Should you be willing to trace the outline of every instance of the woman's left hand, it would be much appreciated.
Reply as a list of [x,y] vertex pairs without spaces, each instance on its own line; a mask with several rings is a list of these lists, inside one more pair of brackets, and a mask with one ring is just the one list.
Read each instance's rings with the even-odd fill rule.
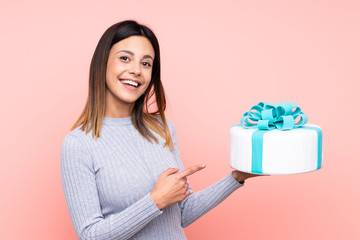
[[232,173],[233,177],[239,182],[244,181],[248,178],[260,176],[269,176],[271,175],[263,174],[258,174],[248,173],[236,170],[235,169]]

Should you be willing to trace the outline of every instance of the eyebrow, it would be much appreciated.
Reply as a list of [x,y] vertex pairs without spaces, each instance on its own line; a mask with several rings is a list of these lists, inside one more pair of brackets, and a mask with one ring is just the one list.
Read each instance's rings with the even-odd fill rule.
[[[125,52],[133,56],[134,56],[134,53],[128,50],[121,50],[115,53],[116,54],[120,52]],[[153,60],[154,60],[152,56],[148,55],[144,55],[143,58],[149,58]]]

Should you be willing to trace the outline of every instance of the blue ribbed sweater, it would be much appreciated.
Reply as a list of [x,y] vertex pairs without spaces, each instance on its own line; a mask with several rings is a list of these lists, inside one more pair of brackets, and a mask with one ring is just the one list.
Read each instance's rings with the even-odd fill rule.
[[93,140],[91,133],[85,134],[79,127],[68,133],[63,140],[61,147],[60,165],[61,169],[61,179],[65,198],[73,225],[79,239],[105,240],[116,239],[140,239],[173,240],[187,239],[182,228],[189,225],[227,198],[230,194],[243,185],[236,181],[230,173],[209,187],[195,193],[189,188],[191,193],[187,198],[180,202],[159,210],[149,195],[157,181],[159,174],[169,168],[179,168],[179,172],[184,170],[180,157],[177,135],[172,121],[167,119],[169,128],[175,148],[171,152],[167,147],[163,147],[165,140],[155,132],[150,130],[159,140],[159,144],[149,142],[140,134],[132,124],[131,117],[119,118],[112,118],[104,117],[100,133],[100,139]]

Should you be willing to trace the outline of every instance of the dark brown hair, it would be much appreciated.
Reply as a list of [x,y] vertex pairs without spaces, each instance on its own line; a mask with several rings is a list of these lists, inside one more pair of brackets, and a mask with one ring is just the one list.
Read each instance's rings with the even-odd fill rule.
[[[96,139],[100,137],[100,130],[103,118],[105,114],[105,103],[106,75],[107,63],[110,50],[113,45],[122,40],[131,36],[145,36],[151,43],[155,53],[150,84],[144,93],[136,101],[131,113],[131,121],[140,134],[149,141],[153,140],[158,144],[158,139],[151,132],[149,128],[157,133],[166,140],[164,147],[167,146],[171,151],[171,147],[174,147],[166,120],[165,115],[166,104],[165,93],[160,77],[160,51],[158,41],[155,35],[149,27],[139,24],[133,20],[127,20],[115,24],[108,28],[102,36],[98,43],[91,61],[89,76],[89,89],[87,102],[81,115],[71,129],[72,131],[81,124],[81,130],[86,132],[86,134],[92,130],[92,137]],[[156,111],[150,113],[148,109],[148,103],[154,94],[157,107]]]

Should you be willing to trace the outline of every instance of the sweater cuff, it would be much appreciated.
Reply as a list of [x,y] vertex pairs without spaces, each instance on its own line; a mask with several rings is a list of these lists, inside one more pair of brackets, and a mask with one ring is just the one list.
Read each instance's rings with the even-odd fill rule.
[[155,212],[157,212],[159,214],[163,213],[163,209],[159,210],[161,209],[158,209],[158,208],[151,197],[151,194],[149,193],[144,197],[149,198],[150,198],[149,203],[150,201],[152,206],[150,207],[153,208]]

